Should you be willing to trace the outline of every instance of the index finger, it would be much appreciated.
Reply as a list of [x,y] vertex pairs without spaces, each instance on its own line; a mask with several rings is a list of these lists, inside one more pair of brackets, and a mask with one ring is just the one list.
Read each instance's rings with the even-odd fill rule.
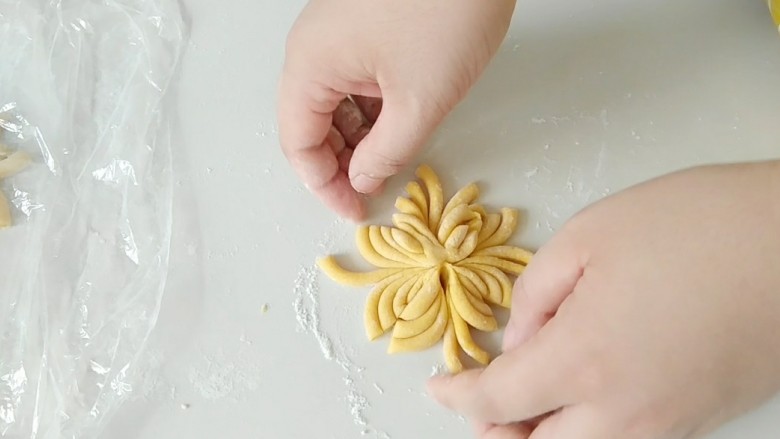
[[362,219],[364,212],[361,196],[354,190],[345,171],[340,169],[337,157],[332,146],[328,142],[328,135],[332,122],[332,113],[346,95],[316,84],[298,79],[285,72],[281,78],[278,111],[280,139],[282,150],[293,168],[306,187],[321,199],[327,206],[343,216],[356,220]]

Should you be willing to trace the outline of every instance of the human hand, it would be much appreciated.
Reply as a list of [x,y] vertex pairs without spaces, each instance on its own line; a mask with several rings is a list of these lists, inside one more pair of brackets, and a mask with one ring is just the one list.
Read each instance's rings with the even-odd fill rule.
[[[478,78],[505,37],[516,0],[434,0],[423,2],[404,0],[311,0],[300,15],[288,37],[286,58],[280,83],[279,112],[280,138],[283,151],[306,186],[331,208],[343,216],[358,220],[363,217],[362,194],[374,193],[387,178],[399,172],[421,148],[436,127],[464,96]],[[357,97],[354,102],[343,100],[349,95]]]
[[[486,368],[431,380],[429,390],[440,403],[477,421],[482,439],[675,439],[699,437],[772,396],[780,387],[780,235],[780,162],[701,167],[656,179],[607,198],[580,212],[537,254],[515,285],[512,313],[504,338],[504,353]],[[516,423],[543,415],[538,426]]]

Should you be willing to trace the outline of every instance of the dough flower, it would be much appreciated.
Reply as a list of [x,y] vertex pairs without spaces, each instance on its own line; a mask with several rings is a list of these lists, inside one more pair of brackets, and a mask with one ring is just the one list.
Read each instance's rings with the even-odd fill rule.
[[459,357],[460,348],[480,364],[488,364],[491,357],[472,340],[470,327],[483,331],[495,331],[498,326],[490,304],[509,308],[511,304],[512,283],[508,276],[521,274],[533,254],[525,249],[505,245],[517,225],[518,211],[504,208],[498,213],[488,213],[476,201],[480,191],[474,183],[464,187],[445,203],[440,179],[428,166],[422,166],[416,172],[423,186],[414,181],[405,186],[409,197],[399,197],[395,205],[398,211],[392,218],[395,227],[377,226],[360,226],[357,232],[357,246],[362,256],[378,269],[368,272],[353,272],[340,267],[332,255],[321,259],[318,264],[326,274],[339,283],[355,286],[375,284],[367,300],[364,321],[368,339],[373,340],[393,328],[388,353],[417,351],[429,348],[444,337],[445,362],[452,373],[464,369]]

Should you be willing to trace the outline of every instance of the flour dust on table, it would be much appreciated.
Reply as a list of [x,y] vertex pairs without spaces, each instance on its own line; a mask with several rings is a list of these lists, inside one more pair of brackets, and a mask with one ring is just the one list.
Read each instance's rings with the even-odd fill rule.
[[[350,358],[344,345],[335,342],[321,327],[320,314],[320,295],[318,269],[313,262],[310,266],[301,266],[294,281],[293,296],[293,305],[299,329],[304,332],[313,336],[324,358],[338,365],[342,371],[343,375],[342,381],[346,389],[345,398],[347,409],[353,421],[362,436],[373,437],[379,439],[391,439],[388,434],[372,425],[367,418],[365,413],[370,407],[369,400],[358,384],[365,381],[363,374],[366,368],[356,365]],[[314,246],[320,251],[329,251],[343,234],[338,231],[342,229],[343,221],[339,219],[335,221],[323,238]],[[312,255],[312,261],[316,255]]]
[[244,398],[247,393],[257,389],[259,385],[259,367],[245,355],[243,348],[238,354],[229,359],[221,349],[213,354],[204,354],[201,360],[196,364],[192,366],[188,374],[188,378],[194,390],[204,399],[208,401],[227,400],[237,402]]

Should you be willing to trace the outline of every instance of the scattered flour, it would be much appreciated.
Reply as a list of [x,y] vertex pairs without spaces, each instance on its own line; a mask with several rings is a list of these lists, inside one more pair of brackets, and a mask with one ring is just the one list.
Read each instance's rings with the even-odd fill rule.
[[188,374],[188,378],[192,386],[203,399],[210,401],[226,399],[238,402],[244,397],[245,393],[257,389],[258,385],[258,367],[247,359],[241,351],[235,359],[228,359],[221,350],[214,354],[207,354],[203,356],[202,360],[191,368]]
[[247,345],[252,345],[253,343],[253,341],[248,338],[246,334],[247,333],[242,333],[239,338],[239,341]]
[[435,364],[432,368],[430,375],[431,377],[446,374],[444,365],[440,364]]
[[[390,439],[388,434],[371,426],[366,418],[365,413],[370,407],[369,401],[359,386],[357,380],[361,378],[364,368],[354,364],[347,353],[348,349],[340,343],[336,344],[322,329],[320,324],[319,277],[319,269],[314,264],[301,267],[294,282],[293,297],[293,305],[298,325],[300,330],[313,336],[324,358],[337,364],[344,372],[343,382],[346,389],[345,399],[350,414],[354,423],[360,430],[361,435],[385,439]],[[322,240],[317,246],[318,253],[327,253],[344,234],[335,232],[342,228],[343,220],[337,220]],[[380,393],[384,393],[379,386],[374,383],[375,389]]]
[[317,267],[313,265],[301,267],[295,281],[293,306],[295,311],[297,321],[300,329],[313,335],[317,341],[324,357],[328,360],[334,360],[333,345],[329,337],[324,334],[320,327],[319,302],[318,273]]

